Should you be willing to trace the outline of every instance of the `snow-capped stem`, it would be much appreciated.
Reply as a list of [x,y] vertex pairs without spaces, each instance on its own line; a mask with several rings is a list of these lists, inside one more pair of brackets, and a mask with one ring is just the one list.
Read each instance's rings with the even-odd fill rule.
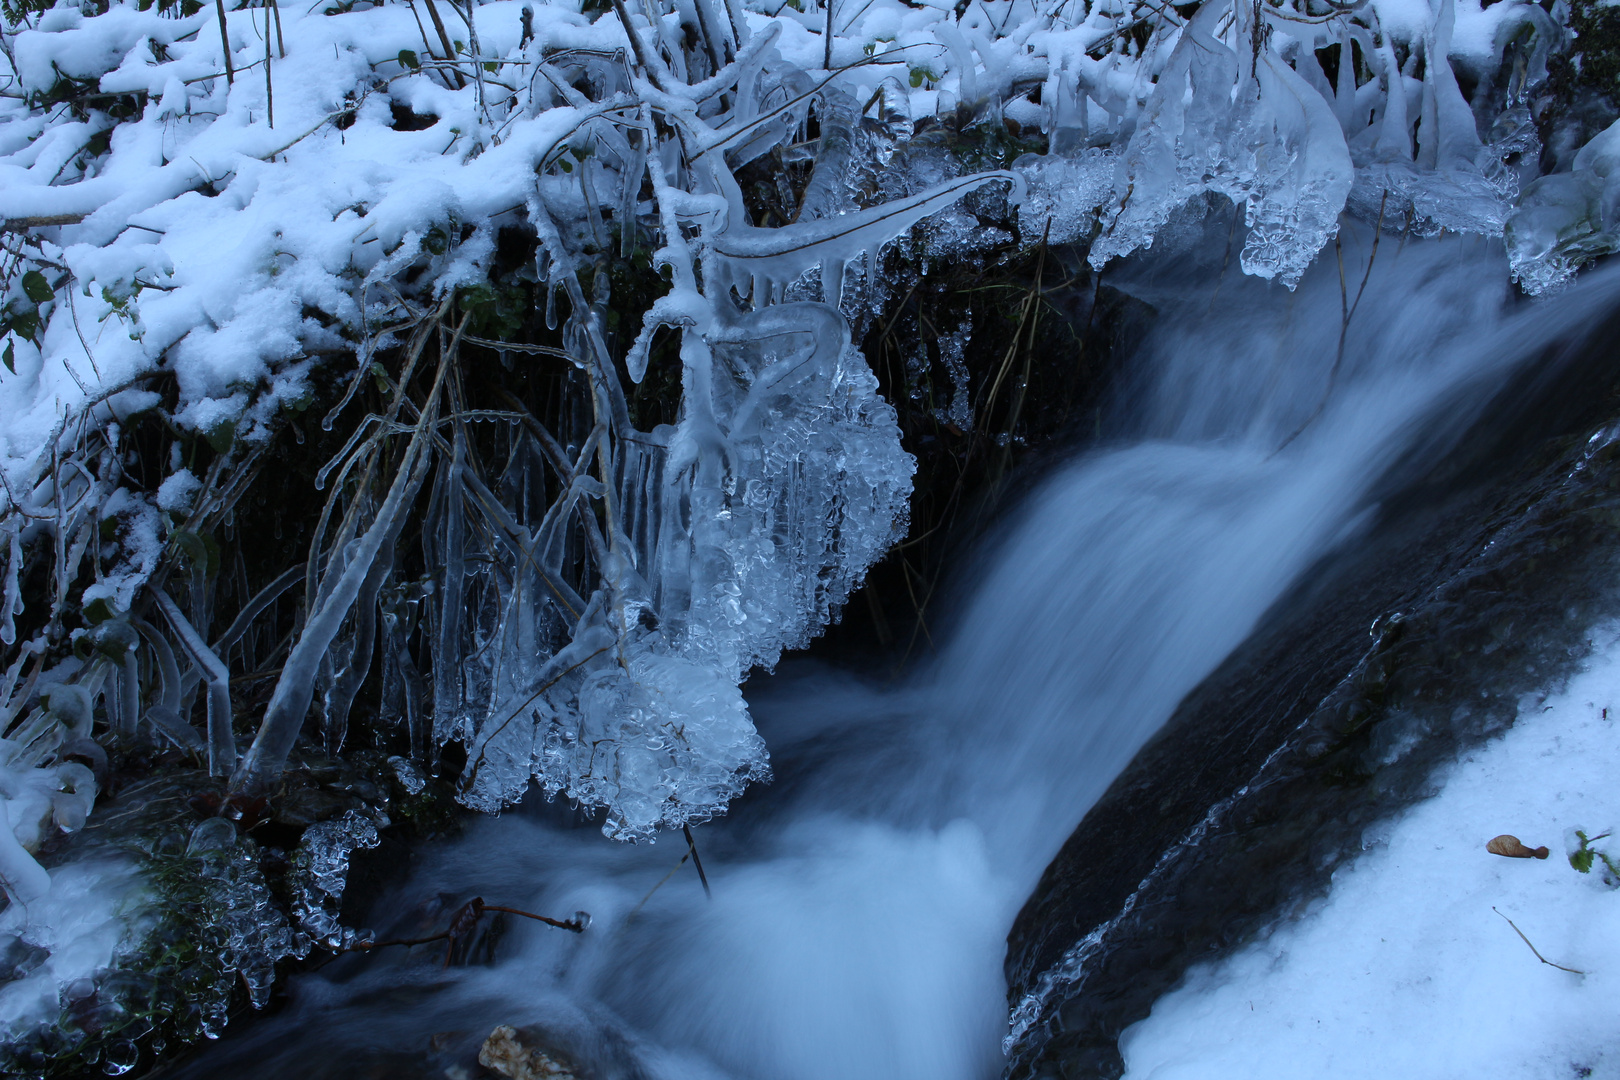
[[267,2],[264,8],[264,53],[263,60],[265,71],[266,109],[267,127],[274,129],[274,104],[272,74],[272,57],[271,36],[272,22],[271,7]]

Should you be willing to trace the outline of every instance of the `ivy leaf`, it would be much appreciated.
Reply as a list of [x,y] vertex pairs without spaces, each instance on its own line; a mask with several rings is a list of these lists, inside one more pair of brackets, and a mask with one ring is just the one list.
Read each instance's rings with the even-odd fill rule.
[[419,70],[421,65],[418,56],[414,51],[407,49],[401,49],[398,55],[398,60],[401,65],[412,70]]
[[53,292],[44,275],[37,271],[30,271],[24,274],[22,281],[23,289],[28,298],[36,304],[43,303],[53,298]]
[[14,357],[14,342],[8,340],[2,353],[0,351],[0,362],[13,374],[15,374]]

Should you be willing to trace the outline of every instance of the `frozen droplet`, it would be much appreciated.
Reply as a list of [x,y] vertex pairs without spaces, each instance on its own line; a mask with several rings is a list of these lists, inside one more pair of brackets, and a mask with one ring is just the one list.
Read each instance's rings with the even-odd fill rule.
[[236,828],[233,822],[225,818],[218,817],[205,820],[196,826],[192,831],[186,846],[186,854],[192,856],[200,855],[206,852],[221,850],[229,847],[236,842]]

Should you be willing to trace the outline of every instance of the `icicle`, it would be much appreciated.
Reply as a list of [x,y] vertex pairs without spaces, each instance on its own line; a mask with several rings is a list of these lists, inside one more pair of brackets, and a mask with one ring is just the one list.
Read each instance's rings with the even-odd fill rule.
[[1481,147],[1472,110],[1458,87],[1448,54],[1455,22],[1455,0],[1440,0],[1439,14],[1426,42],[1426,54],[1423,121],[1420,127],[1421,150],[1418,161],[1420,166],[1439,170],[1476,169]]
[[0,642],[9,647],[16,641],[15,616],[23,611],[20,586],[20,577],[23,559],[19,528],[16,522],[9,522],[6,531],[9,542],[9,556],[7,564],[3,597],[0,601]]
[[439,742],[463,735],[462,652],[463,597],[466,577],[464,493],[466,489],[466,448],[464,432],[458,423],[453,437],[451,458],[441,466],[440,479],[444,493],[438,527],[442,537],[437,570],[440,586],[433,602],[438,614],[433,658],[434,712],[434,735]]
[[1375,149],[1376,156],[1380,161],[1405,162],[1413,160],[1404,77],[1399,68],[1390,38],[1385,34],[1381,43],[1380,54],[1383,60],[1383,73],[1386,85],[1384,114]]

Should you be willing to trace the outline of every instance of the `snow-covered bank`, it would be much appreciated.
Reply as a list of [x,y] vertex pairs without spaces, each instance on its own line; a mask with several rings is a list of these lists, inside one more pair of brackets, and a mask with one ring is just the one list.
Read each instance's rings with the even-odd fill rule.
[[[1620,1076],[1614,1012],[1620,989],[1620,894],[1601,881],[1602,865],[1583,877],[1566,858],[1565,835],[1578,827],[1592,836],[1620,823],[1620,629],[1610,626],[1594,636],[1593,662],[1562,693],[1523,702],[1516,726],[1436,777],[1437,794],[1394,822],[1368,830],[1365,853],[1335,874],[1332,890],[1301,918],[1220,963],[1196,969],[1120,1040],[1128,1077],[1134,1080],[1408,1077],[1551,1078]],[[1548,860],[1500,858],[1485,851],[1486,842],[1502,832],[1553,849]],[[1540,962],[1506,920],[1511,919],[1547,960],[1585,973],[1577,975]]]

